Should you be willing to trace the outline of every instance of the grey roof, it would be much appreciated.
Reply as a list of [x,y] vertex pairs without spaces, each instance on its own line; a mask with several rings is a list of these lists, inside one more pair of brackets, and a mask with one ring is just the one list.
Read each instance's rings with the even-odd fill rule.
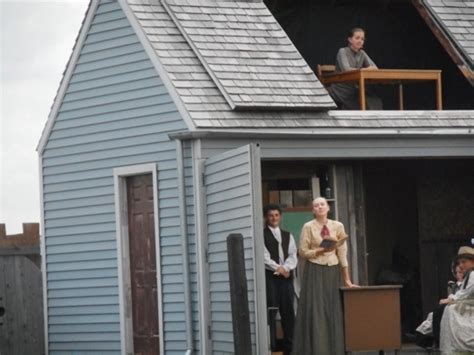
[[[186,38],[173,20],[171,16],[159,0],[128,0],[129,5],[155,51],[156,55],[168,74],[187,112],[198,129],[218,128],[251,128],[256,129],[305,128],[324,127],[339,128],[404,128],[469,127],[474,127],[474,111],[335,111],[323,112],[304,110],[269,110],[261,109],[233,110],[200,58],[189,44],[190,38]],[[230,12],[240,11],[241,7],[228,2],[226,8],[214,3],[218,9],[228,12],[226,16],[232,16]],[[190,17],[194,16],[192,11],[198,11],[195,6],[181,6],[181,13],[187,13]],[[196,4],[197,0],[187,0],[186,4]],[[239,55],[238,51],[233,51],[234,55]],[[303,90],[313,90],[308,87]]]
[[474,69],[474,1],[460,0],[425,0],[425,3],[435,18],[443,28],[451,41],[462,54],[470,66],[471,70]]
[[162,3],[205,68],[232,108],[317,108],[334,107],[334,103],[327,92],[263,2],[196,0],[167,0]]

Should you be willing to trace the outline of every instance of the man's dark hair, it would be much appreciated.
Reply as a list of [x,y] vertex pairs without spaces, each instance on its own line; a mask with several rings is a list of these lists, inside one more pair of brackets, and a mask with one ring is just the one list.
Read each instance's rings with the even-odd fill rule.
[[276,210],[278,210],[281,215],[282,213],[282,208],[277,204],[269,204],[265,206],[263,210],[264,216],[266,216],[267,215],[269,211]]

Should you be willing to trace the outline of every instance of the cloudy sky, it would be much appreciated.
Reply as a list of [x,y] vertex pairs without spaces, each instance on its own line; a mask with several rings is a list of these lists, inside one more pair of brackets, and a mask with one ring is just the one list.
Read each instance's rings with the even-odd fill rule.
[[90,0],[0,0],[0,106],[1,110],[0,135],[0,223],[7,223],[7,234],[21,232],[21,222],[40,222],[38,167],[36,147],[47,117],[81,23]]

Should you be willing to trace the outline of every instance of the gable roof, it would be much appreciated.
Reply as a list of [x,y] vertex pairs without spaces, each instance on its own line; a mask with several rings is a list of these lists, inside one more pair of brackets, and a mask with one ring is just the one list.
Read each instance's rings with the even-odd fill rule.
[[[405,130],[421,128],[428,134],[452,129],[472,134],[474,126],[474,111],[345,111],[318,111],[290,109],[291,105],[284,107],[249,107],[245,110],[234,110],[210,73],[211,67],[206,67],[190,42],[192,37],[184,35],[160,0],[118,0],[144,48],[191,132],[200,129],[300,129],[309,128],[310,130],[322,128],[341,129],[351,128],[378,131],[385,129],[394,130]],[[40,156],[47,142],[67,87],[78,58],[91,21],[95,13],[99,0],[92,0],[77,39],[37,148]],[[324,92],[317,81],[296,80],[291,82],[298,85],[294,90],[311,99],[322,99],[318,105],[323,106],[327,103]],[[226,6],[220,4],[218,8],[228,16],[233,16],[231,12],[240,11],[245,4],[241,4],[237,7],[226,2]],[[267,42],[271,43],[274,34],[277,40],[282,33],[279,29],[265,32]],[[196,4],[205,1],[208,7],[212,0],[167,0],[181,3]],[[178,13],[191,14],[198,9],[194,6],[172,5],[184,8]],[[260,4],[247,10],[252,14],[257,10],[260,15],[265,11]],[[237,89],[247,88],[247,82],[239,79]],[[224,72],[239,76],[240,71],[226,69]],[[276,22],[273,17],[265,22],[275,28]],[[226,36],[218,35],[221,40],[230,41]],[[306,73],[307,68],[300,67],[295,69]],[[277,67],[282,70],[284,65],[282,60]],[[240,51],[232,51],[234,56],[240,55]],[[294,57],[298,64],[304,59]],[[248,37],[255,35],[247,29]],[[235,82],[229,88],[236,87]],[[301,56],[295,51],[293,55]],[[229,36],[234,39],[239,36]],[[208,38],[210,44],[213,38]],[[204,29],[197,27],[200,32]],[[217,6],[218,2],[211,2]],[[223,54],[220,58],[227,58]],[[293,70],[291,65],[288,70]]]
[[474,1],[470,0],[413,0],[416,7],[434,34],[470,83],[474,86]]
[[[196,0],[126,0],[154,49],[160,61],[169,75],[189,114],[197,128],[272,128],[276,129],[281,128],[352,127],[377,129],[381,128],[446,127],[474,127],[474,112],[468,111],[380,111],[375,113],[366,111],[339,111],[319,112],[300,110],[273,110],[267,109],[233,110],[211,76],[212,68],[206,68],[191,42],[195,40],[211,46],[200,50],[213,52],[212,44],[216,35],[222,41],[236,41],[236,37],[224,31],[224,18],[244,16],[241,20],[247,19],[241,10],[245,8],[245,14],[266,14],[263,2]],[[222,24],[218,25],[224,34],[217,35],[217,31],[211,31],[198,25],[212,17],[205,16],[210,12],[217,16]],[[198,31],[192,36],[183,34],[184,29],[180,29],[173,19],[172,11],[176,11],[175,17],[179,14],[181,21],[196,22],[191,26]],[[280,28],[272,14],[270,19],[265,19],[265,26],[272,24],[272,28]],[[239,51],[225,51],[229,59],[239,60]],[[251,37],[257,33],[247,29],[240,32],[241,37]],[[301,85],[309,91],[318,88],[309,83]],[[267,31],[269,37],[273,33],[280,35],[282,31]],[[204,13],[199,7],[205,7]],[[211,53],[204,53],[210,57]]]
[[224,1],[206,0],[164,0],[162,4],[232,109],[312,108],[317,109],[334,107],[334,103],[327,92],[263,2]]

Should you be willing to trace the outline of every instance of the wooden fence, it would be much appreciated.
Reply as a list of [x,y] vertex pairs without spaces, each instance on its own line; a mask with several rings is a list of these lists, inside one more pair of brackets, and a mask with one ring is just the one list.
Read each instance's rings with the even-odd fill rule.
[[5,225],[0,223],[0,355],[39,355],[44,354],[44,340],[43,305],[40,247],[39,246],[39,224],[33,223],[23,224],[23,234],[13,235],[6,235]]

